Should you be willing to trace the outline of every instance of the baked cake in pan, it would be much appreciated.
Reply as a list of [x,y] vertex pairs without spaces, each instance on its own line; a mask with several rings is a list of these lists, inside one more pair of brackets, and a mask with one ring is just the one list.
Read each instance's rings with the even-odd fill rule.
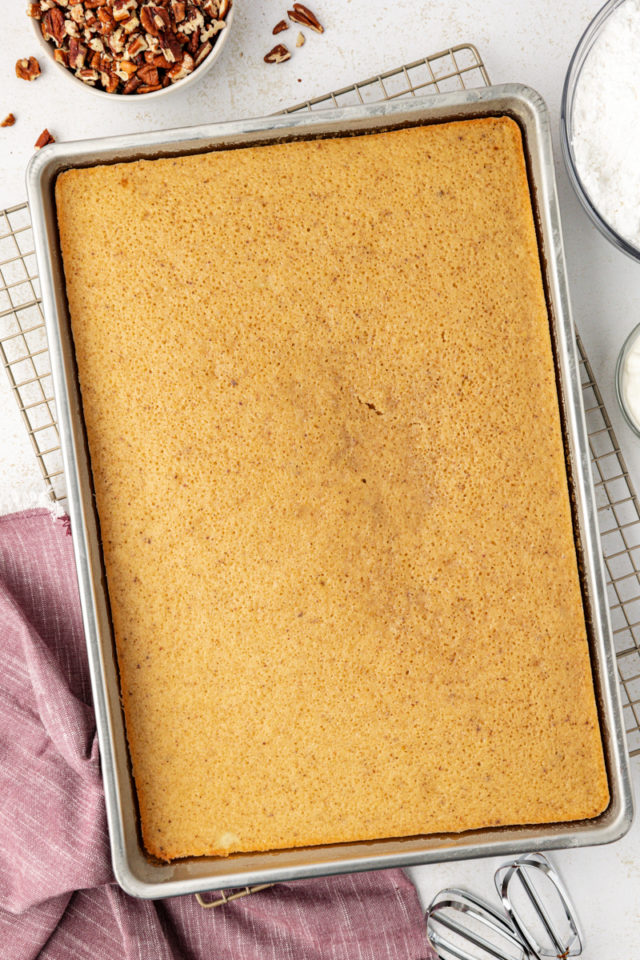
[[607,808],[608,793],[578,573],[548,318],[520,130],[508,117],[431,125],[369,135],[294,142],[67,171],[58,178],[56,196],[66,282],[117,648],[127,730],[146,849],[161,859],[590,818]]

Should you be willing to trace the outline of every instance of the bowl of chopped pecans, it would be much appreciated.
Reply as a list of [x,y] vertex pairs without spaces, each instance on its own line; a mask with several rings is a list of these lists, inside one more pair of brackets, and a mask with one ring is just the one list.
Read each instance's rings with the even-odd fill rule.
[[50,58],[75,82],[102,96],[128,98],[160,96],[202,77],[219,57],[227,39],[234,17],[233,0],[157,0],[152,4],[139,0],[34,0],[26,7],[37,37]]

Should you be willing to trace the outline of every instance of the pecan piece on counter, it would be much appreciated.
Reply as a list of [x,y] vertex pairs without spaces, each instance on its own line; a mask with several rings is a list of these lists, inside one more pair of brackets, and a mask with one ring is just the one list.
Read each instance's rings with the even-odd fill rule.
[[40,135],[36,141],[34,145],[36,149],[40,149],[48,144],[55,142],[55,139],[48,129],[45,128]]
[[0,127],[10,127],[14,125],[16,121],[16,119],[13,113],[9,113],[0,124]]
[[287,61],[291,56],[291,54],[287,47],[283,44],[278,44],[264,56],[264,62],[269,63],[279,63]]
[[273,29],[272,34],[276,35],[284,31],[289,29],[288,23],[284,20],[279,21]]
[[32,81],[41,75],[41,69],[38,60],[34,57],[20,59],[16,62],[15,69],[16,76],[21,79],[29,81]]
[[319,33],[323,33],[324,29],[313,12],[301,3],[293,3],[293,9],[287,11],[288,16],[291,21],[307,27]]
[[305,41],[305,37],[303,33],[299,32],[296,39],[296,47],[300,47],[304,45]]

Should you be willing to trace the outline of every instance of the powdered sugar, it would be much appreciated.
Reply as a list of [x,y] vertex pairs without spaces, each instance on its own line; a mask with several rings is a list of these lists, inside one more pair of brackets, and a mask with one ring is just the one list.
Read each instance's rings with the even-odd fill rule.
[[573,147],[577,170],[588,195],[599,213],[618,234],[640,249],[640,0],[625,0],[610,16],[588,55],[578,80],[573,109]]

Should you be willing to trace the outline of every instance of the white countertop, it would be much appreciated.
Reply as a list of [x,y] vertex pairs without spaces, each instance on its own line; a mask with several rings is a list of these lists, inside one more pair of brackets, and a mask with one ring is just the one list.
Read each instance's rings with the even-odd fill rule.
[[[233,34],[219,63],[194,88],[154,101],[109,102],[76,87],[43,59],[23,13],[24,0],[0,0],[0,6],[11,29],[0,31],[0,120],[11,110],[18,120],[13,128],[0,129],[0,209],[25,200],[24,170],[36,138],[46,126],[60,141],[266,114],[464,41],[477,45],[493,82],[521,81],[537,89],[548,102],[554,124],[558,182],[574,316],[635,486],[640,490],[640,445],[620,417],[612,387],[616,355],[627,332],[640,320],[640,266],[613,249],[588,221],[571,190],[560,159],[557,134],[562,83],[569,59],[580,35],[601,4],[599,0],[482,0],[452,0],[451,4],[434,0],[395,0],[391,5],[375,0],[317,0],[310,5],[327,29],[323,36],[307,33],[307,43],[286,64],[265,65],[262,58],[275,42],[270,30],[285,14],[287,4],[273,0],[237,0]],[[586,960],[629,960],[640,945],[640,817],[626,838],[611,846],[551,854],[573,895],[586,937]],[[37,503],[39,493],[36,471],[29,480],[24,471],[31,454],[4,375],[0,373],[0,511]],[[444,885],[463,885],[490,896],[494,861],[471,861],[417,868],[412,873],[426,902]],[[44,74],[31,85],[14,77],[13,65],[19,57],[39,55]],[[640,759],[631,762],[636,790],[640,782]],[[294,46],[296,29],[280,38]]]

